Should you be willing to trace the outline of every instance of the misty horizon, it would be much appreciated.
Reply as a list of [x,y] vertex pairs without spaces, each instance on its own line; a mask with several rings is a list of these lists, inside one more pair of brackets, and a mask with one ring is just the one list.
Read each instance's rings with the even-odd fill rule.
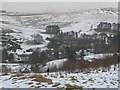
[[87,10],[101,8],[116,8],[118,7],[118,3],[108,2],[77,2],[79,3],[73,2],[31,2],[33,3],[29,2],[18,2],[20,3],[16,2],[3,2],[1,5],[0,9],[3,10],[10,12],[20,12],[33,13],[37,13],[41,12],[50,11],[51,13],[51,11],[55,12],[53,11],[58,12],[67,12],[72,11]]

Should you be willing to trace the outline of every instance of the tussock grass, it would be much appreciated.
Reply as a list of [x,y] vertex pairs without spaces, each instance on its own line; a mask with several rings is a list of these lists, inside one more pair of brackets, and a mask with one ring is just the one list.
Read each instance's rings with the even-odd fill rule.
[[41,78],[43,76],[40,74],[33,74],[33,75],[29,77],[31,78]]
[[88,81],[93,82],[95,81],[91,78],[89,79],[88,80]]
[[44,77],[40,74],[35,74],[29,77],[31,78],[35,78],[31,81],[41,82],[45,82],[49,84],[53,84],[53,83],[51,79],[48,79]]
[[66,84],[65,83],[66,89],[67,90],[71,90],[78,89],[82,90],[84,88],[81,86],[74,85]]
[[29,40],[25,42],[26,44],[33,45],[39,45],[33,41],[35,40]]
[[64,78],[64,76],[60,76],[60,78]]
[[35,86],[35,88],[40,88],[42,86]]
[[72,81],[80,82],[74,77],[76,76],[72,76],[70,77]]
[[71,76],[71,78],[70,76],[71,80],[76,80],[75,76]]
[[24,74],[20,72],[18,72],[13,75],[11,76],[13,77],[17,77],[24,76]]
[[12,84],[18,83],[16,82],[12,82]]
[[30,83],[26,83],[30,85],[34,83],[32,82],[28,82]]
[[56,87],[60,85],[60,83],[56,83],[51,87]]
[[0,76],[4,76],[9,75],[8,73],[1,73]]
[[25,76],[18,78],[18,80],[25,79],[28,77],[23,77]]
[[33,85],[31,86],[29,86],[33,88],[35,86]]

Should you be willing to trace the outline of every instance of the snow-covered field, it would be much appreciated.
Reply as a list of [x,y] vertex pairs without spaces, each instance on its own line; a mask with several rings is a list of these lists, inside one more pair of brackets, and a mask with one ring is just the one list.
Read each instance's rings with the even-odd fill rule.
[[[2,75],[0,75],[0,87],[7,88],[53,88],[57,87],[60,88],[64,88],[66,87],[67,89],[67,85],[76,86],[86,88],[118,88],[118,70],[117,65],[114,69],[114,66],[111,66],[110,70],[102,71],[101,69],[93,71],[89,72],[91,71],[87,71],[76,73],[69,73],[61,72],[51,73],[48,75],[45,73],[38,73],[22,74],[18,73],[14,74]],[[43,77],[47,79],[49,79],[49,81],[42,81]],[[36,79],[41,79],[38,81],[34,80]],[[35,75],[36,77],[36,78],[34,77]]]

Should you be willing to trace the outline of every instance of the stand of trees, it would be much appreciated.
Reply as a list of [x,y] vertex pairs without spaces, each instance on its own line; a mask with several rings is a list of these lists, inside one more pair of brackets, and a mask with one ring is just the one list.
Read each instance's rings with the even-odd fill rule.
[[[17,49],[21,49],[20,42],[18,42],[16,38],[9,35],[6,35],[6,33],[8,33],[8,32],[2,32],[2,48],[4,49],[2,50],[2,62],[6,62],[8,60],[9,62],[13,62],[14,61],[14,55],[13,52],[16,52]],[[8,51],[13,53],[8,53]],[[6,31],[6,30],[5,30]],[[9,31],[9,30],[8,31]],[[9,32],[10,33],[10,32]]]
[[[36,62],[40,62],[40,63],[45,61],[58,59],[63,58],[68,58],[68,60],[72,61],[73,59],[73,61],[77,59],[78,58],[79,58],[83,59],[85,55],[85,50],[87,50],[91,53],[99,54],[100,53],[113,53],[120,52],[120,49],[118,47],[119,41],[117,40],[120,40],[120,32],[117,33],[119,34],[112,35],[113,34],[107,35],[106,33],[102,32],[99,34],[96,33],[92,35],[82,34],[78,37],[79,32],[74,32],[74,31],[63,33],[62,31],[58,31],[61,30],[57,27],[59,26],[50,26],[45,29],[49,31],[51,31],[51,32],[56,29],[59,29],[55,31],[57,32],[57,34],[53,32],[52,34],[54,34],[54,37],[50,38],[47,38],[48,41],[50,41],[47,47],[48,49],[44,51],[43,50],[44,54],[40,53],[39,54],[40,56],[34,52],[32,55],[36,57],[32,59],[31,55],[30,57],[30,61],[34,60],[32,61],[39,60]],[[101,27],[105,25],[102,25],[102,24],[101,22],[98,28],[103,28]],[[106,25],[107,25],[106,27],[110,26],[110,24],[106,23],[102,23]],[[78,52],[80,53],[77,53]],[[44,57],[41,57],[42,56]]]
[[[89,50],[90,53],[96,53],[94,54],[103,53],[113,53],[120,52],[119,44],[120,42],[120,34],[119,30],[117,34],[111,34],[107,35],[106,33],[102,32],[100,34],[94,33],[93,35],[81,34],[79,37],[79,33],[81,32],[75,32],[73,31],[69,32],[65,32],[65,33],[61,31],[60,30],[59,26],[55,25],[51,25],[46,27],[46,32],[52,34],[54,34],[54,37],[50,38],[48,38],[46,39],[50,42],[49,43],[47,46],[47,50],[42,51],[36,49],[36,51],[35,49],[31,55],[30,54],[28,59],[30,63],[36,64],[37,63],[44,63],[50,60],[60,59],[63,58],[68,58],[71,62],[73,59],[73,61],[79,58],[83,59],[85,55],[85,50]],[[2,57],[3,61],[7,60],[11,61],[12,56],[11,54],[9,58],[8,51],[10,51],[16,52],[17,49],[21,49],[21,47],[19,43],[16,42],[18,41],[13,41],[13,39],[9,39],[8,41],[5,41],[1,44],[3,44],[5,48],[3,50]],[[98,25],[98,29],[101,28],[105,28],[109,29],[113,27],[112,26],[110,23],[101,23]],[[38,42],[42,40],[42,37],[38,35],[35,35],[38,37],[34,40]],[[116,25],[119,27],[119,24]],[[104,26],[105,25],[107,26]]]
[[29,62],[32,64],[40,63],[43,64],[47,62],[48,61],[48,57],[46,53],[45,52],[45,51],[40,52],[38,51],[32,51],[34,52],[30,55],[29,56]]

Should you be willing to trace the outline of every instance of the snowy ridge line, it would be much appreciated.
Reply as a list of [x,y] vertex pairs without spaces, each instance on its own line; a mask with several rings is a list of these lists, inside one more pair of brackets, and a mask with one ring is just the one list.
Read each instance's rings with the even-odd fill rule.
[[[12,21],[10,20],[13,19],[12,22],[14,19],[14,23],[18,23],[19,21],[19,24],[23,26],[30,27],[32,26],[32,28],[40,28],[44,29],[47,24],[45,23],[52,24],[57,24],[62,28],[60,29],[64,32],[73,31],[77,31],[82,30],[83,33],[88,33],[87,31],[91,32],[92,34],[93,32],[94,31],[90,31],[91,27],[92,24],[94,29],[98,23],[102,21],[107,22],[118,22],[118,18],[117,18],[118,16],[117,11],[113,10],[115,9],[112,10],[108,8],[109,9],[102,9],[88,10],[83,12],[82,10],[81,12],[79,11],[72,12],[57,14],[59,13],[51,12],[40,15],[32,16],[27,17],[29,16],[20,16],[16,17],[8,18],[8,21]],[[4,20],[6,17],[4,19],[4,15],[3,18]],[[69,14],[69,18],[68,16]],[[8,17],[10,17],[9,15]],[[63,23],[60,23],[61,22]]]

